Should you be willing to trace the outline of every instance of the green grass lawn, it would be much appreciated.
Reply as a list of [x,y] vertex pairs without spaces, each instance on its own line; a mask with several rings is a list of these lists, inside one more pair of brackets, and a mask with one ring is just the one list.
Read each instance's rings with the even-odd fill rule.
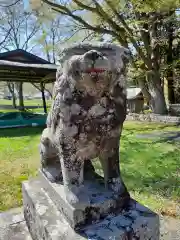
[[[170,142],[141,139],[135,137],[137,133],[147,132],[151,132],[154,130],[164,131],[171,130],[178,130],[178,127],[172,126],[131,122],[127,122],[125,123],[121,142],[121,167],[123,178],[131,194],[134,198],[157,212],[174,216],[176,215],[176,209],[180,195],[180,190],[179,186],[180,178],[180,173],[179,169],[180,163],[180,142]],[[36,128],[27,128],[23,129],[18,129],[0,130],[0,211],[6,210],[10,208],[22,205],[21,185],[22,181],[36,175],[39,164],[39,158],[38,147],[40,136],[42,129]],[[98,161],[95,165],[100,168]]]
[[[37,112],[42,112],[43,114],[44,110],[43,107],[43,103],[41,99],[35,99],[33,100],[24,100],[24,104],[26,111]],[[0,99],[0,114],[1,113],[9,112],[20,111],[16,109],[9,109],[1,108],[1,106],[5,105],[10,106],[12,106],[12,100],[8,100]],[[50,106],[52,101],[50,100],[46,100],[46,103],[48,110]],[[18,100],[17,102],[17,107],[18,105]],[[29,108],[27,107],[32,107],[34,108]],[[33,107],[35,107],[36,105],[36,108]]]
[[[43,106],[43,103],[41,99],[34,99],[30,100],[24,100],[24,103],[25,107],[28,106]],[[7,105],[12,106],[12,100],[0,99],[0,105]],[[47,105],[50,104],[51,100],[46,100]],[[18,104],[18,99],[17,101],[17,106]]]

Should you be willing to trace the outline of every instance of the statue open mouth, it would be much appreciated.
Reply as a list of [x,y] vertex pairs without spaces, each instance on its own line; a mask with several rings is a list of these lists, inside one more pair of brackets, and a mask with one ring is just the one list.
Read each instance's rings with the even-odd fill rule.
[[88,68],[85,72],[85,74],[88,74],[91,78],[93,81],[97,82],[101,79],[103,79],[101,78],[105,76],[103,76],[106,71],[105,69],[101,68],[96,68],[92,67],[94,68]]
[[102,73],[106,71],[105,69],[97,68],[90,68],[86,70],[86,73],[93,74],[94,73],[95,74]]

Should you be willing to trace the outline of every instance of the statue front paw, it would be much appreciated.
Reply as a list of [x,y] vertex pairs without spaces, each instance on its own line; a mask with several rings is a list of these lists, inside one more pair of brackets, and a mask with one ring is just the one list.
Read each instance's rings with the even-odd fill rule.
[[65,190],[66,198],[67,202],[72,206],[77,209],[84,209],[89,206],[90,206],[90,199],[84,186],[68,185],[69,186],[65,186]]
[[120,196],[126,195],[128,196],[129,194],[125,185],[123,181],[119,178],[115,178],[111,179],[111,180],[108,185],[110,186],[108,187]]
[[43,169],[44,168],[47,166],[47,159],[45,158],[43,158],[45,157],[40,155],[41,168]]

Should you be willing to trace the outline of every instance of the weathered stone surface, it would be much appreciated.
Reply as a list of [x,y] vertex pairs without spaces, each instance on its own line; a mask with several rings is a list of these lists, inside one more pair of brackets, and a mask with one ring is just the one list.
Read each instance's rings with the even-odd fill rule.
[[90,44],[81,43],[64,50],[63,67],[57,71],[52,104],[47,120],[47,128],[43,131],[40,144],[40,151],[42,167],[48,172],[49,167],[57,168],[57,162],[60,162],[59,167],[59,179],[63,179],[64,188],[66,199],[71,205],[77,209],[83,209],[90,206],[90,200],[86,190],[83,185],[84,179],[84,170],[87,160],[91,161],[95,158],[99,158],[104,174],[104,180],[106,188],[111,188],[120,198],[125,195],[130,198],[120,173],[119,162],[119,142],[122,130],[123,123],[126,116],[126,68],[129,56],[129,51],[123,47],[113,44],[108,43]]
[[161,217],[160,220],[160,239],[163,240],[179,240],[180,238],[180,219],[176,219],[171,217],[164,216],[166,217]]
[[0,213],[0,240],[32,240],[25,221],[24,222],[24,217],[21,209],[12,209],[12,210],[5,212]]
[[24,221],[24,216],[22,214],[18,214],[21,212],[21,208],[16,208],[5,212],[1,212],[0,215],[0,226],[3,227],[7,225],[12,225],[17,223],[18,222]]
[[0,240],[32,240],[32,239],[29,232],[25,221],[21,222],[19,222],[15,224],[11,225],[7,225],[6,227],[2,228],[0,226]]
[[[12,211],[9,211],[0,213],[0,240],[32,240],[28,231],[24,218],[22,209],[20,208],[21,209],[16,209]],[[180,220],[170,217],[162,217],[161,215],[160,220],[160,240],[179,240],[180,238]],[[117,228],[113,226],[113,231],[117,230]],[[19,223],[19,220],[23,220],[21,221]]]
[[[127,206],[124,204],[126,196],[119,198],[119,195],[117,195],[111,190],[105,190],[103,182],[95,178],[93,182],[89,180],[84,181],[84,188],[90,200],[90,207],[86,207],[83,209],[77,209],[70,205],[66,200],[64,189],[64,185],[60,182],[53,182],[49,181],[54,177],[48,175],[49,179],[45,175],[40,169],[39,174],[42,181],[42,185],[43,187],[49,195],[51,199],[55,204],[59,210],[63,213],[72,228],[78,228],[80,225],[89,224],[103,217],[108,215],[108,214],[123,210]],[[51,170],[51,172],[55,177],[57,169],[53,169],[53,174]]]
[[67,240],[80,240],[85,239],[102,240],[102,239],[106,240],[110,239],[117,240],[129,239],[148,240],[159,240],[159,217],[154,213],[148,209],[139,204],[133,200],[130,201],[127,209],[123,211],[119,214],[110,214],[103,219],[86,226],[75,232],[70,226],[62,214],[53,203],[46,191],[43,189],[43,185],[39,179],[23,182],[23,190],[24,212],[25,218],[31,234],[33,239],[34,240],[42,240],[40,239],[49,240],[56,240],[60,239]]
[[137,121],[154,122],[166,123],[171,124],[178,124],[179,126],[180,122],[180,117],[166,115],[152,114],[142,114],[130,113],[126,116],[126,120]]
[[169,104],[169,113],[173,116],[179,116],[180,114],[180,104]]
[[[66,49],[63,62],[63,68],[57,70],[52,106],[47,119],[47,127],[42,134],[40,144],[41,169],[39,178],[23,183],[23,198],[25,219],[33,240],[53,240],[57,239],[72,240],[80,239],[107,240],[135,239],[144,240],[159,240],[159,218],[156,214],[131,199],[120,173],[119,152],[120,139],[123,125],[126,115],[126,68],[129,54],[127,49],[113,44],[103,43],[98,45],[82,43]],[[104,174],[104,178],[97,176],[91,162],[94,158],[99,158]]]

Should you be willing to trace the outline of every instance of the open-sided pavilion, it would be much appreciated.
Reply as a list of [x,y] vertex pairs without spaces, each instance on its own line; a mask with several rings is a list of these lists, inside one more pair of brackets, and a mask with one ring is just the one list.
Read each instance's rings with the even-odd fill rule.
[[2,53],[0,53],[0,81],[11,82],[19,82],[36,83],[40,83],[41,88],[42,96],[44,111],[46,114],[47,110],[44,88],[45,84],[49,83],[53,83],[55,81],[56,75],[57,65],[51,63],[43,59],[25,51],[21,49],[17,49],[17,50],[10,51]]

